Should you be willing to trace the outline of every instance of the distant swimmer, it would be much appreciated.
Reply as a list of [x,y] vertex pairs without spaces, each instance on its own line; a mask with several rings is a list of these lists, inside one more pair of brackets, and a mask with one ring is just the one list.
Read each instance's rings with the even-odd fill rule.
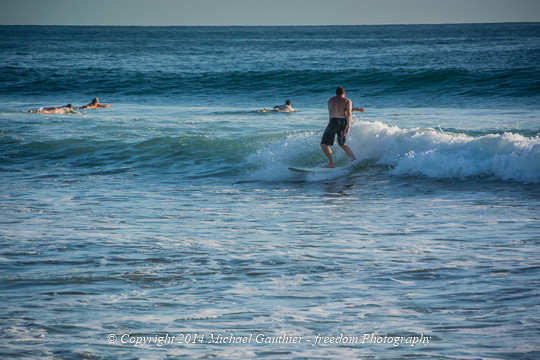
[[51,114],[80,114],[79,112],[75,111],[71,103],[61,107],[49,107],[41,108],[38,110],[33,110],[29,111],[30,113]]
[[274,106],[274,111],[281,112],[292,112],[296,111],[291,107],[291,101],[289,100],[288,99],[284,105],[280,105]]
[[104,105],[99,103],[99,99],[96,97],[88,104],[78,108],[79,109],[89,109],[104,108],[113,106],[112,104]]
[[337,138],[338,144],[352,160],[357,160],[349,146],[346,145],[346,136],[349,132],[352,112],[357,111],[364,112],[364,108],[353,108],[351,100],[345,97],[345,91],[343,87],[338,87],[336,90],[336,95],[328,100],[329,122],[323,134],[320,145],[329,162],[324,168],[334,168],[335,165],[330,147],[334,145],[336,134]]

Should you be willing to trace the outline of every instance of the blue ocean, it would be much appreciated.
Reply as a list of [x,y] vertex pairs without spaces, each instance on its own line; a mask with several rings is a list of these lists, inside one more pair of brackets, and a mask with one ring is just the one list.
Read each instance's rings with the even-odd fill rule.
[[[0,357],[4,359],[252,359],[539,359],[540,349],[540,23],[290,27],[92,27],[0,26]],[[352,163],[338,146],[332,147],[338,168],[326,173],[295,173],[288,167],[317,167],[327,163],[318,143],[328,122],[327,101],[341,85],[355,106],[366,110],[354,113],[347,142],[358,159]],[[27,112],[44,107],[87,104],[95,97],[112,108],[78,110],[78,114],[43,114]],[[294,113],[262,112],[291,100]]]

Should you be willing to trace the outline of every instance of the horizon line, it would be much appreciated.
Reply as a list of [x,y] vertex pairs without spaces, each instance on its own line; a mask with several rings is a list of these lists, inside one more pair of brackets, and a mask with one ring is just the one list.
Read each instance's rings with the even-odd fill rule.
[[0,26],[35,26],[70,27],[217,27],[295,27],[328,27],[351,26],[349,27],[358,26],[404,26],[411,25],[415,26],[422,25],[477,25],[500,24],[540,24],[540,21],[496,21],[492,22],[453,22],[431,23],[392,23],[370,24],[313,24],[295,25],[291,24],[271,25],[201,25],[125,25],[127,24],[120,25],[86,24],[82,25],[68,24],[0,24]]

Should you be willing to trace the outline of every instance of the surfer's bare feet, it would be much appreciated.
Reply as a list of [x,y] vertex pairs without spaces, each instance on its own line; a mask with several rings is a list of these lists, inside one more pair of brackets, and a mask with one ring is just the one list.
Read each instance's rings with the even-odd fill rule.
[[330,164],[330,163],[322,167],[325,168],[334,168],[336,167],[335,164]]

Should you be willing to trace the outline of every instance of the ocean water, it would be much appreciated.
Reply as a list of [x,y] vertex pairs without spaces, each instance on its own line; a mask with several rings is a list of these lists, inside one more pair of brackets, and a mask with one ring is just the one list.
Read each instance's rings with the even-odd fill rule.
[[[540,23],[522,24],[296,27],[56,27],[0,26],[0,358],[99,359],[226,358],[303,359],[539,359],[540,355]],[[348,142],[359,160],[351,164],[339,147],[333,147],[339,169],[326,175],[289,172],[288,166],[316,166],[326,163],[318,143],[328,120],[326,101],[342,85],[353,102],[367,111],[354,114]],[[96,97],[113,107],[67,115],[30,114],[27,110],[70,103],[79,107]],[[295,113],[261,112],[290,99]]]

